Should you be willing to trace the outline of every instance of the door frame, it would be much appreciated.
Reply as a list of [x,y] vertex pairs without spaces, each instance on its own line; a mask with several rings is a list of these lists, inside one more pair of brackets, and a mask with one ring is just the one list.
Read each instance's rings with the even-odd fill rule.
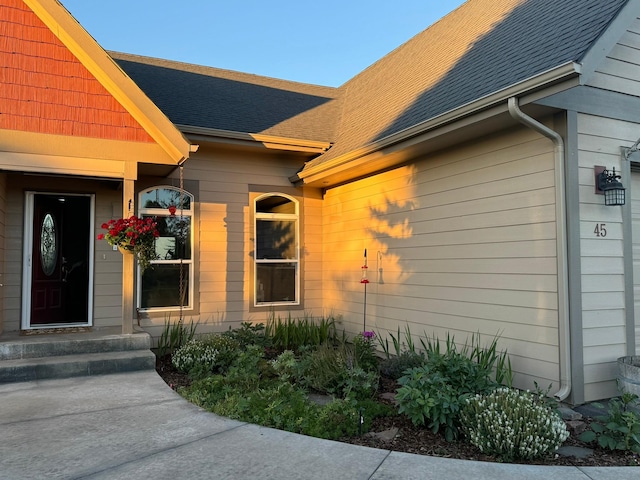
[[[93,326],[94,275],[95,249],[95,241],[93,233],[95,229],[95,194],[88,194],[63,192],[26,191],[24,203],[22,269],[21,330],[32,330],[48,328],[80,327]],[[89,198],[89,239],[89,252],[88,271],[89,279],[88,287],[87,323],[75,323],[31,325],[31,304],[32,270],[33,226],[35,195],[64,196],[68,197],[72,196],[85,197]]]

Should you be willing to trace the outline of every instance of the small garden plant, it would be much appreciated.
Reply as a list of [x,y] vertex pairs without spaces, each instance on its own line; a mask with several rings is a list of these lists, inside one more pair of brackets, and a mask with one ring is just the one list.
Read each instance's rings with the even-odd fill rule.
[[603,410],[603,415],[595,416],[595,421],[591,423],[590,428],[580,436],[581,440],[587,442],[596,442],[600,447],[611,450],[619,450],[632,451],[640,454],[640,420],[638,396],[632,393],[624,392],[620,397],[609,400],[608,410],[601,404],[595,404]]

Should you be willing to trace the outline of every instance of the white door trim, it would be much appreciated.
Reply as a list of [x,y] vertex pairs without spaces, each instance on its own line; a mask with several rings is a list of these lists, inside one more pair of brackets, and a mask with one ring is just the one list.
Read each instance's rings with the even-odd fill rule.
[[[95,194],[83,194],[64,192],[50,192],[26,191],[24,205],[23,251],[22,272],[21,330],[31,330],[47,328],[57,328],[87,326],[93,326],[94,273],[94,259],[95,241],[94,235],[95,227]],[[89,216],[89,256],[88,265],[89,281],[87,294],[88,298],[87,323],[79,323],[35,325],[30,325],[31,315],[32,261],[33,235],[34,202],[35,195],[44,195],[77,196],[86,197],[90,199]]]

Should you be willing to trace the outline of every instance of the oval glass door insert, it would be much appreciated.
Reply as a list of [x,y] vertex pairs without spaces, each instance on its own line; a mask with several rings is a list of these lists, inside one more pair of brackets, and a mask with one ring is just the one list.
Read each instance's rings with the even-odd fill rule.
[[40,243],[41,261],[42,269],[45,275],[49,276],[53,274],[56,266],[57,257],[56,228],[53,216],[49,212],[43,218]]

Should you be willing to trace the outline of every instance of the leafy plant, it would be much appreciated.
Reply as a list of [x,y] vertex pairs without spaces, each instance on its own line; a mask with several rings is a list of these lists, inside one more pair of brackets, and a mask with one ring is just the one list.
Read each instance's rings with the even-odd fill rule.
[[396,399],[398,403],[398,412],[409,417],[414,425],[427,425],[435,434],[443,426],[445,438],[450,442],[458,437],[458,415],[462,401],[470,394],[458,392],[444,376],[437,372],[431,371],[425,366],[409,370],[406,375],[399,379],[400,387],[397,392]]
[[375,334],[373,331],[366,331],[361,333],[360,333],[353,338],[354,353],[358,366],[367,371],[374,371],[378,369],[378,358],[376,354],[374,342]]
[[290,381],[295,379],[298,373],[299,365],[297,360],[293,351],[289,350],[285,350],[275,359],[270,362],[271,365],[278,377],[284,381]]
[[307,316],[297,319],[292,318],[290,314],[287,319],[275,318],[272,313],[267,322],[265,329],[265,335],[275,349],[299,351],[301,347],[308,346],[315,346],[320,345],[329,341],[336,341],[337,336],[334,318],[323,318],[315,319],[311,316]]
[[387,357],[381,361],[379,367],[381,375],[396,379],[396,380],[403,376],[406,371],[412,368],[419,367],[425,364],[426,358],[424,354],[410,351],[405,351],[400,353],[400,355]]
[[342,437],[349,436],[353,436],[358,432],[360,419],[358,407],[356,402],[350,399],[337,399],[319,408],[314,417],[309,423],[308,429],[304,433],[314,437],[337,440]]
[[[590,428],[579,436],[580,440],[588,443],[596,440],[600,447],[611,450],[622,450],[640,453],[640,416],[632,407],[638,407],[638,396],[625,391],[619,398],[610,399],[607,414],[595,416],[595,421],[591,423]],[[606,408],[601,404],[594,404],[604,410]]]
[[359,365],[352,345],[341,342],[336,346],[329,344],[324,344],[305,354],[301,360],[300,380],[307,386],[317,391],[334,395],[344,398],[351,396],[358,398],[364,398],[371,397],[377,389],[379,378],[377,370],[364,371]]
[[192,340],[195,335],[198,323],[193,323],[191,320],[188,326],[181,320],[172,323],[170,315],[165,322],[162,334],[159,337],[156,355],[160,358],[172,353]]
[[253,324],[249,322],[243,322],[239,328],[233,329],[230,326],[228,331],[223,333],[222,335],[227,336],[237,341],[240,347],[244,348],[250,345],[258,345],[266,347],[269,343],[267,338],[265,335],[265,326],[263,323]]
[[496,383],[508,386],[512,386],[513,374],[510,360],[506,351],[498,352],[497,347],[499,337],[497,334],[487,347],[483,347],[480,334],[473,334],[470,343],[466,341],[459,350],[454,338],[447,333],[447,336],[444,343],[445,347],[445,351],[441,353],[441,342],[435,337],[420,340],[423,350],[430,361],[438,361],[438,359],[443,359],[454,358],[459,355],[468,358],[480,368],[480,372],[494,378]]
[[[359,402],[351,398],[334,400],[326,405],[320,406],[310,401],[305,390],[277,379],[255,378],[255,384],[239,383],[228,376],[215,375],[196,381],[181,392],[186,399],[199,406],[220,415],[239,420],[288,431],[329,439],[338,439],[342,437],[355,435],[361,427],[366,431],[375,417],[393,414],[391,407],[378,404],[372,401]],[[360,424],[361,412],[363,420],[362,427]]]
[[461,428],[469,441],[484,453],[495,456],[504,461],[511,461],[515,459],[530,460],[544,456],[556,450],[570,436],[564,422],[557,413],[550,409],[538,395],[503,387],[484,395],[477,395],[467,400],[460,414]]

